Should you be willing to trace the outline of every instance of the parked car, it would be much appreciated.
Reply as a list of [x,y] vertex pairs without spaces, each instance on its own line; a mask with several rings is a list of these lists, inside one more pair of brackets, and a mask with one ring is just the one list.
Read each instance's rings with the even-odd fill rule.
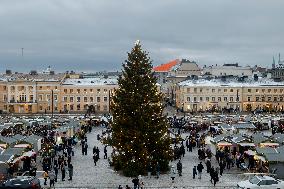
[[6,181],[0,185],[0,189],[41,189],[40,181],[36,177],[28,176],[17,176],[17,177],[10,179]]
[[35,175],[30,175],[30,173],[31,172],[27,171],[21,174],[23,175],[20,176],[35,176],[38,180],[39,178],[41,186],[45,185],[44,184],[44,179],[43,174],[44,176],[44,171],[36,171]]
[[274,178],[269,176],[255,176],[251,178],[251,179],[239,182],[237,185],[238,188],[241,189],[264,189],[268,188],[279,189],[283,189],[284,187],[284,181],[277,179]]

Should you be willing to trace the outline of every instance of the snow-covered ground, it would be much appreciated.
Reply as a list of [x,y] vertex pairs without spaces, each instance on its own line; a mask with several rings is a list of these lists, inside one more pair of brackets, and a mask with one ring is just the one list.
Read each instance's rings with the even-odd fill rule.
[[[61,176],[59,172],[59,182],[56,183],[55,187],[59,187],[70,188],[74,187],[113,188],[118,188],[119,184],[124,187],[127,185],[133,187],[132,178],[125,177],[112,169],[106,159],[103,159],[103,146],[97,139],[97,134],[101,135],[102,131],[101,127],[93,129],[92,133],[87,134],[89,147],[87,156],[83,156],[81,152],[81,146],[78,144],[75,149],[75,156],[72,157],[72,163],[74,167],[74,174],[72,182],[67,180],[61,182]],[[172,184],[170,177],[170,174],[161,175],[159,179],[158,179],[153,176],[150,179],[146,176],[142,176],[143,181],[145,185],[145,188],[169,188],[173,187],[182,188],[193,188],[194,185],[196,189],[214,187],[210,180],[209,174],[204,171],[201,179],[192,179],[192,172],[193,166],[198,164],[200,161],[197,156],[197,149],[194,149],[193,152],[186,152],[185,158],[182,158],[183,170],[183,174],[180,178],[177,174],[176,176],[175,183]],[[231,188],[235,187],[237,182],[246,179],[242,174],[235,173],[231,173],[237,171],[230,171],[225,170],[223,176],[218,180],[221,180],[217,183],[216,188]],[[92,149],[94,146],[98,146],[100,150],[100,160],[98,161],[97,166],[94,165],[92,157]],[[112,153],[111,147],[108,147],[108,154]],[[177,161],[174,161],[170,163],[176,166]],[[68,179],[68,172],[66,176]],[[204,168],[205,165],[203,161]]]

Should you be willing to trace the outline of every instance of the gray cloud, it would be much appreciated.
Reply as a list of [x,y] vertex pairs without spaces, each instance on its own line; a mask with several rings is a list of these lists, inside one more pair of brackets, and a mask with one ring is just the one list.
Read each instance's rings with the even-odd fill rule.
[[[0,1],[0,72],[4,71],[6,68],[19,71],[28,71],[32,69],[42,70],[49,65],[60,71],[69,70],[87,71],[120,70],[121,64],[127,56],[126,52],[130,51],[136,39],[140,39],[145,50],[149,52],[155,65],[177,58],[187,58],[197,61],[200,65],[222,64],[226,62],[238,62],[243,65],[253,65],[258,64],[264,66],[271,64],[272,56],[280,52],[284,53],[284,25],[282,24],[284,1],[280,0],[213,0],[204,0],[200,1],[188,0],[157,0],[153,1],[147,0],[140,1],[122,0],[98,0],[94,1],[90,0],[11,0],[7,1]],[[20,56],[22,46],[24,50],[24,57]]]

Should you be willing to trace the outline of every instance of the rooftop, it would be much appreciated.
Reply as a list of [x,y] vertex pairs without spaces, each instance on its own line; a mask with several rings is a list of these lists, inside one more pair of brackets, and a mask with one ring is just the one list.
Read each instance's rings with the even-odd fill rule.
[[173,60],[165,64],[160,65],[153,68],[154,71],[159,72],[167,72],[171,70],[173,66],[177,65],[179,62],[179,60],[177,59],[175,60]]
[[272,80],[268,79],[260,79],[257,81],[255,81],[252,79],[245,82],[238,82],[238,81],[234,79],[232,80],[222,81],[219,79],[205,80],[207,79],[199,79],[197,80],[189,80],[183,81],[178,84],[180,86],[200,86],[219,87],[254,87],[277,86],[284,86],[284,83],[276,82]]
[[118,81],[117,78],[85,78],[81,79],[66,79],[63,83],[63,85],[80,85],[84,86],[89,85],[117,85]]

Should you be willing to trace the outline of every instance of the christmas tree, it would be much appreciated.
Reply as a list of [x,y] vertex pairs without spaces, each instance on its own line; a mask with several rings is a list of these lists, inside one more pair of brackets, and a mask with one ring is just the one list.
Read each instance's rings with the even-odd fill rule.
[[122,170],[125,176],[138,176],[146,173],[149,166],[151,166],[153,171],[158,163],[161,171],[168,171],[168,164],[171,159],[172,152],[170,146],[170,140],[168,134],[168,125],[165,116],[162,115],[163,110],[161,102],[162,100],[162,95],[158,90],[156,79],[153,75],[152,70],[152,62],[145,51],[142,51],[140,43],[138,40],[130,53],[128,53],[128,58],[123,65],[122,75],[118,80],[119,89],[116,90],[111,105],[111,111],[113,115],[112,131],[112,145],[116,152],[113,158],[113,163],[116,170]]

